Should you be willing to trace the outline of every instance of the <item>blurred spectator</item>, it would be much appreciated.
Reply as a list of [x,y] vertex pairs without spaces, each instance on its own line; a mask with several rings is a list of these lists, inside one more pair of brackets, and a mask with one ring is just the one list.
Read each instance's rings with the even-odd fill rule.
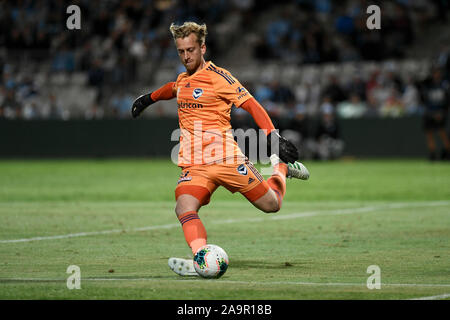
[[321,108],[321,114],[317,131],[315,136],[316,140],[315,155],[315,159],[326,160],[331,160],[339,158],[342,154],[344,146],[344,142],[341,140],[339,126],[334,114],[333,108],[330,103],[324,103]]
[[441,69],[443,71],[444,77],[450,78],[450,45],[446,44],[444,44],[439,51],[436,60],[436,67]]
[[310,133],[308,129],[308,117],[306,107],[304,104],[297,104],[295,107],[293,114],[293,116],[289,117],[292,119],[291,123],[289,127],[293,130],[297,131],[299,135],[301,140],[304,140],[310,137]]
[[117,115],[117,117],[122,118],[129,118],[130,111],[130,107],[134,101],[135,97],[130,94],[125,94],[124,90],[120,90],[118,94],[113,95],[111,99],[111,106],[114,111],[113,113]]
[[420,99],[420,95],[419,90],[411,76],[409,76],[406,81],[404,91],[401,98],[403,105],[404,105],[406,114],[410,115],[419,114],[423,111],[422,110]]
[[356,95],[360,98],[358,99],[365,101],[366,99],[366,84],[362,78],[360,74],[354,74],[352,77],[351,81],[346,85],[345,89],[349,95]]
[[332,74],[329,77],[329,83],[325,87],[323,90],[323,96],[327,97],[331,103],[335,106],[336,104],[341,102],[345,100],[347,95],[343,88],[342,87],[339,83],[336,75]]
[[284,85],[277,81],[273,81],[270,85],[270,87],[272,94],[270,98],[269,99],[274,102],[286,104],[294,101],[295,98],[293,93],[290,88]]
[[56,97],[55,94],[51,93],[48,95],[48,99],[44,102],[42,102],[43,106],[41,112],[41,116],[44,118],[66,120],[70,117],[70,111],[66,109],[66,111],[63,107],[62,104],[58,102]]
[[2,108],[4,117],[10,119],[20,118],[21,116],[21,107],[20,103],[16,100],[15,93],[14,89],[6,89],[5,92],[5,96],[2,102],[1,107]]
[[424,120],[423,124],[427,141],[427,145],[429,153],[429,160],[435,160],[438,158],[434,134],[436,132],[442,141],[443,149],[440,155],[441,159],[450,159],[450,142],[446,130],[448,111],[450,101],[449,92],[449,83],[442,76],[441,69],[435,69],[432,74],[431,78],[426,79],[422,85],[422,95],[425,107]]
[[89,85],[97,87],[101,87],[103,84],[105,72],[102,61],[99,59],[97,59],[93,61],[91,66],[89,70]]
[[354,21],[352,17],[351,16],[347,14],[345,6],[339,6],[338,9],[338,15],[335,22],[335,28],[337,32],[346,36],[351,36],[355,30]]
[[359,95],[355,93],[351,94],[350,99],[342,102],[337,105],[337,113],[339,117],[344,118],[358,118],[362,116],[367,112],[367,108],[364,102],[362,102]]
[[58,72],[62,71],[65,72],[69,72],[74,71],[75,67],[75,57],[73,51],[70,50],[65,46],[55,54],[52,64],[53,71]]
[[101,107],[96,104],[93,104],[91,107],[86,110],[84,114],[84,118],[87,120],[96,119],[102,119],[104,116],[104,111]]
[[395,87],[391,87],[389,91],[389,94],[383,103],[381,107],[380,112],[381,116],[388,117],[399,117],[405,114],[405,107],[402,100],[401,99],[399,93]]

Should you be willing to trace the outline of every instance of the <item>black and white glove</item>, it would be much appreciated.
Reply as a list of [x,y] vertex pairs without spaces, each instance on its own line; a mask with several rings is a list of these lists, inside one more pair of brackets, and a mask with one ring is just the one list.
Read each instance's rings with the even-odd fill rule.
[[143,110],[144,110],[149,106],[155,102],[151,97],[152,92],[148,94],[146,94],[139,96],[134,102],[131,111],[133,118],[135,118],[141,114]]
[[[278,142],[278,155],[281,160],[286,163],[293,163],[299,159],[299,155],[298,150],[295,145],[283,137],[279,135],[277,131],[272,131],[267,137],[267,142],[269,150],[274,154],[275,149]],[[272,138],[275,141],[272,145]]]

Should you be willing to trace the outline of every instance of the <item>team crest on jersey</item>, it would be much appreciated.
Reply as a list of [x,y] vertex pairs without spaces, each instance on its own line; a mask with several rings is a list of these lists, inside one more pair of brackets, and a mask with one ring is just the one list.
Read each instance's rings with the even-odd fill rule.
[[248,172],[246,166],[243,164],[242,164],[238,166],[237,171],[242,175],[247,175]]
[[203,93],[203,89],[199,88],[195,88],[193,91],[193,95],[194,99],[198,99]]

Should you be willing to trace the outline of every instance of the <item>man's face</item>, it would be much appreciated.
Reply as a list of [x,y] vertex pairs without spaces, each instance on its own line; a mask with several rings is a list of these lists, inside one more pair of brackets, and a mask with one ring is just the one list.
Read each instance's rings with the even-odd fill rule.
[[192,74],[198,70],[201,66],[203,60],[203,56],[206,51],[206,45],[200,45],[197,40],[197,36],[192,33],[190,35],[184,38],[179,38],[175,40],[176,45],[179,57],[186,69],[189,74]]

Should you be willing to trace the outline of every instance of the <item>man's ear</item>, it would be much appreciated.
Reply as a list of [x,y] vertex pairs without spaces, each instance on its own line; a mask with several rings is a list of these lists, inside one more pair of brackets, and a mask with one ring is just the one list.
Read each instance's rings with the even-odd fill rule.
[[201,50],[203,56],[206,52],[206,45],[204,44],[201,45]]

